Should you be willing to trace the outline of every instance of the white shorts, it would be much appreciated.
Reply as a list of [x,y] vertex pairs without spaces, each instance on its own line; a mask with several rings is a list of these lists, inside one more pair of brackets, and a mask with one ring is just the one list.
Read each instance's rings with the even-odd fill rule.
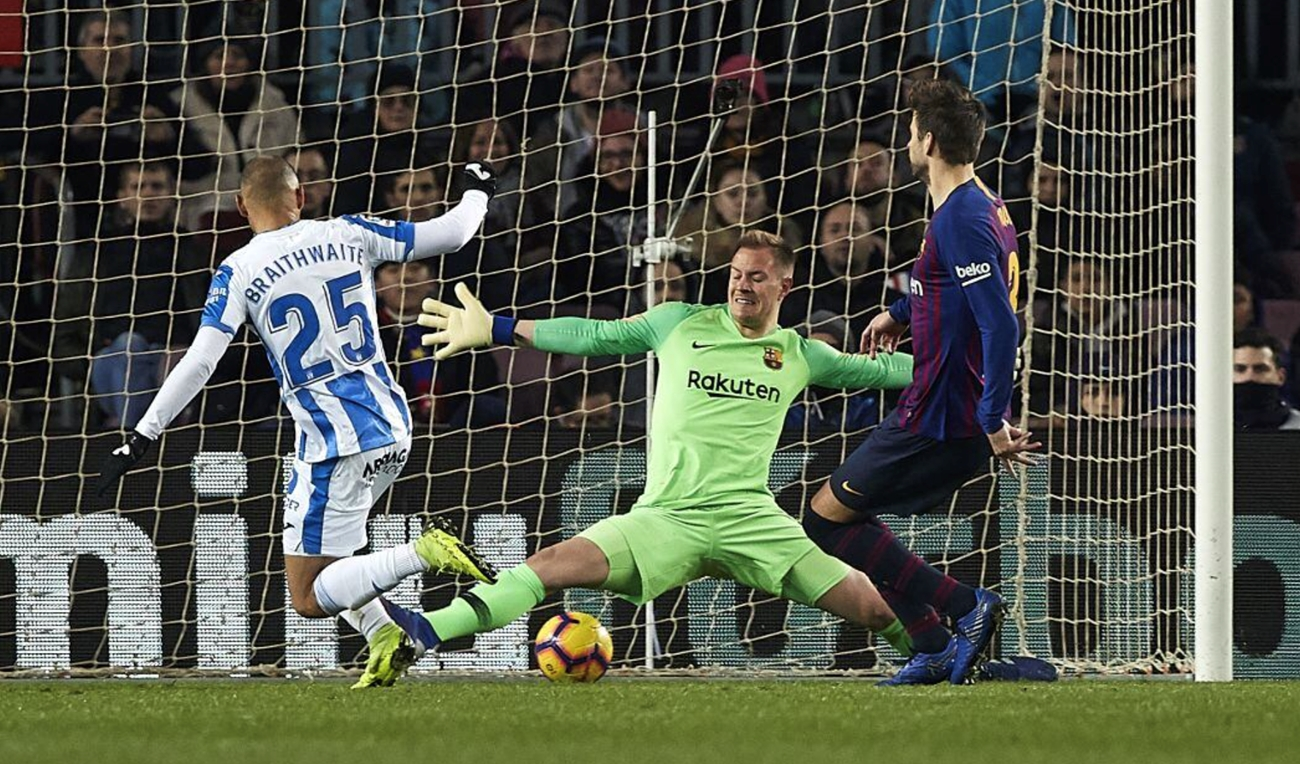
[[295,458],[284,502],[283,550],[285,555],[347,557],[367,544],[367,522],[370,510],[402,472],[410,451],[410,437],[382,448],[311,464]]

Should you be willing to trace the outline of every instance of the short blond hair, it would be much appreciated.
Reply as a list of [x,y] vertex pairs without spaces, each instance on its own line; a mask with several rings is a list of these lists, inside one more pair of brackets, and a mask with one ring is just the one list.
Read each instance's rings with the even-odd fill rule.
[[240,194],[244,199],[246,204],[265,204],[274,203],[287,193],[293,193],[299,185],[295,170],[282,155],[261,155],[251,160],[243,169],[240,186]]
[[737,250],[746,248],[759,249],[766,249],[771,251],[778,264],[787,269],[793,269],[796,262],[795,254],[786,242],[780,235],[757,229],[749,229],[742,233],[737,243]]

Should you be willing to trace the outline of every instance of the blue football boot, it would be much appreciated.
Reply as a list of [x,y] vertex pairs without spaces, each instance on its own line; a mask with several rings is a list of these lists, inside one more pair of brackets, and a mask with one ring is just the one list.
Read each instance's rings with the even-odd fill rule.
[[971,611],[957,620],[954,636],[956,655],[949,680],[953,684],[963,684],[969,679],[975,666],[986,660],[992,638],[1001,625],[1005,612],[1002,596],[983,588],[975,589],[976,605]]
[[950,677],[957,652],[957,639],[949,639],[947,647],[939,653],[916,653],[892,678],[876,683],[880,686],[926,685],[941,683]]

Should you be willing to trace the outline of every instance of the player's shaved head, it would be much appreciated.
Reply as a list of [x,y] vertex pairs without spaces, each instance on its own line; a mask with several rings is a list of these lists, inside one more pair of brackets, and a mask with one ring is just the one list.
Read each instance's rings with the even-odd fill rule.
[[244,168],[241,179],[240,192],[246,205],[257,207],[267,207],[292,198],[299,185],[298,179],[292,167],[284,157],[272,155],[261,155],[251,160]]
[[256,233],[277,229],[299,221],[305,201],[305,194],[292,167],[283,156],[263,155],[252,159],[244,168],[236,201],[240,214],[248,219],[250,228]]

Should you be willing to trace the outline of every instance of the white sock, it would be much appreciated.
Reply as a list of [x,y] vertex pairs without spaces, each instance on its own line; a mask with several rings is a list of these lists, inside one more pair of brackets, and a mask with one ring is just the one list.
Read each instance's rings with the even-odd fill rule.
[[378,599],[372,599],[360,607],[352,610],[345,610],[339,614],[347,623],[364,636],[369,644],[374,633],[384,625],[392,622]]
[[425,571],[426,565],[415,551],[413,542],[378,552],[341,559],[323,569],[314,582],[313,588],[317,603],[324,611],[332,615],[359,608],[379,595],[390,590],[407,577]]

